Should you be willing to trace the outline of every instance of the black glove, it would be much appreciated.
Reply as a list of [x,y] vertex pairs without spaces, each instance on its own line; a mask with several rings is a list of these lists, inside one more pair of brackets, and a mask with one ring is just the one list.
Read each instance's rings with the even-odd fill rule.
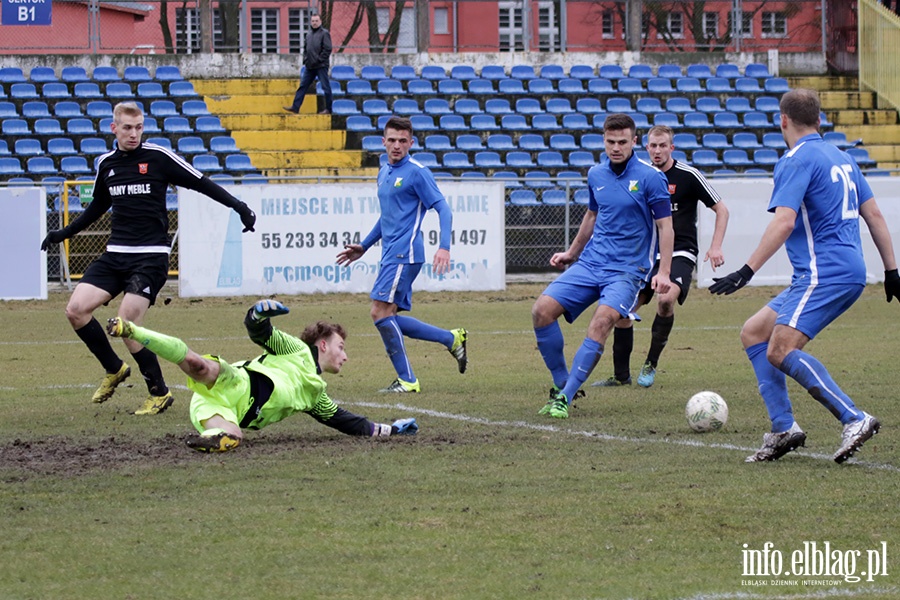
[[244,226],[243,232],[253,232],[255,231],[254,227],[256,219],[256,215],[248,205],[244,203],[240,203],[235,209],[238,213]]
[[887,302],[891,302],[892,299],[896,297],[900,303],[900,273],[898,273],[898,269],[894,269],[889,271],[885,271],[885,278],[884,285]]
[[42,242],[41,246],[41,250],[45,251],[52,245],[60,243],[66,239],[65,233],[61,230],[51,230],[47,235]]
[[714,284],[710,286],[709,291],[714,294],[720,295],[724,294],[729,295],[743,287],[749,282],[754,274],[754,271],[746,264],[739,269],[739,270],[721,278],[713,278]]

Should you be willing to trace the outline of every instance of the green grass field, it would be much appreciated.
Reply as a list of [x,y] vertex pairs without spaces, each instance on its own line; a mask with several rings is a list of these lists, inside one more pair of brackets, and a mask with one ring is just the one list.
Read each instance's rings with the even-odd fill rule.
[[[840,424],[797,385],[789,383],[798,421],[808,434],[807,448],[770,464],[743,464],[768,428],[768,419],[739,340],[739,328],[776,290],[754,287],[721,299],[696,288],[680,310],[654,388],[590,389],[565,422],[537,416],[550,384],[531,331],[530,307],[544,286],[518,283],[499,293],[417,294],[412,315],[441,326],[469,328],[470,371],[462,376],[444,348],[414,341],[407,345],[424,393],[399,397],[375,393],[395,377],[369,316],[366,295],[279,297],[293,310],[275,323],[296,334],[310,319],[329,318],[347,325],[349,361],[340,375],[329,377],[330,394],[349,409],[381,422],[416,415],[422,429],[417,437],[372,441],[343,436],[302,414],[248,436],[232,454],[202,455],[187,448],[189,394],[177,367],[162,366],[178,400],[167,413],[153,418],[131,415],[147,394],[137,371],[107,404],[89,402],[102,370],[65,322],[66,294],[54,293],[49,301],[0,303],[0,599],[36,599],[393,598],[602,598],[606,599],[899,598],[897,498],[900,492],[896,373],[900,306],[886,304],[880,287],[871,286],[852,309],[808,347],[861,407],[881,418],[883,429],[850,463],[836,466],[829,458],[840,442]],[[241,324],[251,298],[187,300],[166,289],[174,301],[151,309],[145,325],[184,338],[193,349],[235,361],[257,355]],[[731,417],[721,432],[695,435],[686,424],[683,407],[693,392],[714,389],[728,401]],[[634,376],[648,348],[652,309],[635,330]],[[570,359],[585,333],[585,318],[563,327]],[[611,375],[611,353],[603,357],[591,381]],[[746,570],[749,557],[764,558],[771,574]],[[813,543],[830,570],[809,564]],[[101,322],[115,313],[111,306],[96,312]]]

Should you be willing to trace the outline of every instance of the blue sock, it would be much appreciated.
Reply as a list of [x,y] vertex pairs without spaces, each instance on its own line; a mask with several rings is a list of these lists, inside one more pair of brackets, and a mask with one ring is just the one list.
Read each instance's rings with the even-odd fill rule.
[[822,363],[812,356],[800,350],[793,350],[784,359],[780,369],[799,383],[819,402],[844,424],[860,420],[863,413],[857,409],[852,401],[835,383]]
[[758,390],[767,408],[772,425],[772,433],[779,433],[789,430],[794,422],[794,418],[788,394],[785,375],[769,362],[766,355],[769,342],[762,342],[749,347],[745,350],[755,372],[758,382]]
[[568,376],[568,369],[565,358],[564,351],[565,342],[558,322],[554,321],[549,325],[534,329],[539,351],[552,377],[554,385],[560,390],[565,386]]
[[436,327],[418,320],[412,317],[397,315],[395,319],[403,335],[411,338],[440,343],[449,349],[452,345],[454,341],[454,336],[450,331]]
[[411,383],[416,381],[416,379],[408,359],[403,340],[403,336],[395,316],[380,319],[374,323],[381,336],[388,355],[394,367],[399,379]]
[[582,344],[577,351],[573,359],[573,366],[567,382],[562,391],[570,403],[574,395],[581,387],[590,375],[601,357],[604,349],[602,344],[589,338],[585,338]]

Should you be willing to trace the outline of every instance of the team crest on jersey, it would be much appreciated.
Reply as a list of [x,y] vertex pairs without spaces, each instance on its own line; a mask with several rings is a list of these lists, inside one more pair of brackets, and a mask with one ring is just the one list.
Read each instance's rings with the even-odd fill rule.
[[669,182],[668,187],[668,193],[673,196],[676,192],[676,185]]
[[139,163],[138,165],[140,174],[147,174],[148,172],[148,163]]
[[394,186],[396,188],[397,188],[401,187],[403,179],[402,177],[398,177],[395,179]]
[[629,189],[628,187],[629,192],[638,192],[639,190],[639,181],[637,180],[630,180],[629,185]]

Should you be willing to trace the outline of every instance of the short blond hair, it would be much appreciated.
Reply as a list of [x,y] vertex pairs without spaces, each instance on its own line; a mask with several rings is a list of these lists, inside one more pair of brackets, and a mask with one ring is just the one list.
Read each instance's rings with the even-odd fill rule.
[[126,115],[134,117],[143,116],[143,110],[134,102],[122,102],[115,105],[113,112],[114,121],[118,123],[122,115]]

